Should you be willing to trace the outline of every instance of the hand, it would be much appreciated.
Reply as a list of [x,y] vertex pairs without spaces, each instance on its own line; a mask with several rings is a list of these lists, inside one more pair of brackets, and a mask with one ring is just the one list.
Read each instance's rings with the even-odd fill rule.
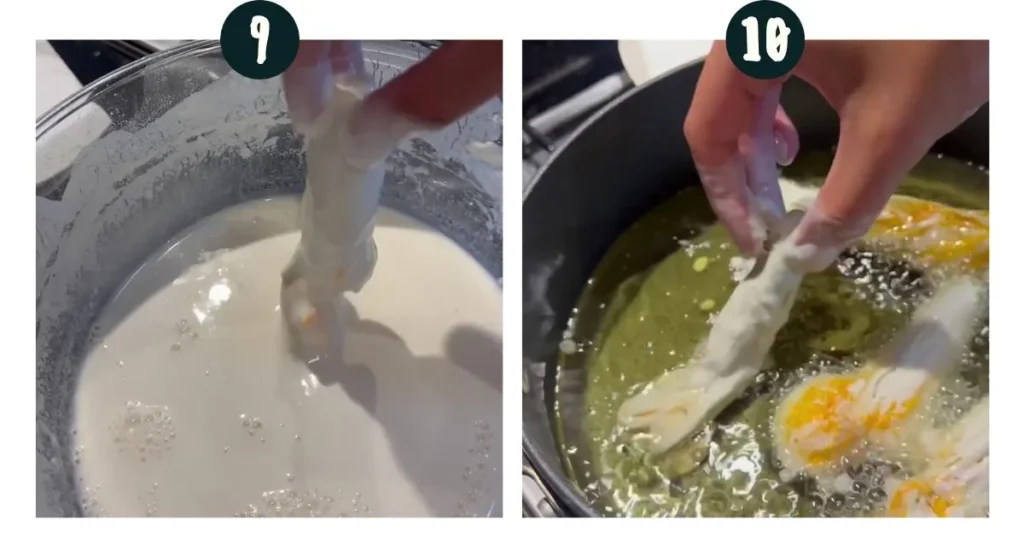
[[[375,112],[360,114],[356,119],[356,129],[365,128],[387,116],[401,116],[409,124],[431,129],[445,127],[500,93],[502,80],[502,41],[453,41],[445,44],[421,61],[407,69],[367,98],[365,108]],[[299,126],[310,123],[319,115],[329,98],[334,77],[350,75],[365,75],[365,68],[360,45],[354,41],[304,41],[295,60],[282,77],[286,100],[294,122]]]
[[416,131],[442,127],[469,112],[500,91],[501,75],[501,42],[455,42],[447,44],[367,97],[371,81],[366,77],[361,48],[357,42],[331,41],[302,42],[296,59],[282,77],[285,98],[296,131],[306,138],[307,181],[302,203],[302,233],[299,248],[283,276],[281,303],[295,350],[317,353],[340,350],[343,320],[336,300],[341,291],[358,292],[369,278],[375,265],[376,251],[372,238],[373,216],[378,206],[383,174],[368,174],[372,166],[396,148],[403,138]]
[[[867,232],[900,182],[938,139],[952,130],[988,101],[988,42],[979,41],[808,41],[804,54],[793,73],[816,88],[840,116],[840,137],[837,152],[823,189],[794,234],[798,244],[804,246],[805,270],[818,271],[827,267],[844,247]],[[797,133],[777,103],[783,79],[764,81],[747,78],[732,65],[722,42],[717,42],[708,57],[683,129],[696,165],[714,209],[744,253],[755,254],[762,250],[768,224],[783,210],[774,163],[789,164],[798,149]]]

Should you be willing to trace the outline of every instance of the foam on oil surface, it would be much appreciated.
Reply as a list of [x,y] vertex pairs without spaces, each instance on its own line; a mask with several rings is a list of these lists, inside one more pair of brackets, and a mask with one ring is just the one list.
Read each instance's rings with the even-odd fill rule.
[[[780,463],[770,449],[771,421],[782,395],[802,379],[821,373],[845,373],[860,366],[888,341],[930,291],[929,279],[904,259],[860,248],[847,252],[831,271],[809,277],[802,286],[790,319],[773,345],[770,364],[759,374],[751,388],[692,441],[653,461],[624,441],[615,419],[622,400],[673,368],[686,363],[742,275],[748,271],[700,190],[680,193],[641,218],[610,247],[582,293],[562,336],[554,406],[565,469],[596,509],[609,515],[650,516],[846,516],[875,514],[886,505],[885,478],[900,470],[882,460],[848,468],[842,494],[827,491],[811,480],[783,481]],[[951,159],[928,158],[901,187],[902,194],[971,209],[987,209],[987,173]],[[937,424],[953,422],[988,392],[988,322],[979,325],[971,347],[928,405]],[[786,169],[807,185],[821,185],[818,164],[830,164],[831,155],[802,157],[804,170]],[[783,194],[789,203],[809,198],[815,189],[784,181]]]

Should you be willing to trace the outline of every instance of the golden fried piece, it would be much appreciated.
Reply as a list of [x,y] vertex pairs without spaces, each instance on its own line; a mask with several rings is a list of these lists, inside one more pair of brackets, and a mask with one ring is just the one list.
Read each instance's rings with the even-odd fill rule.
[[957,266],[975,272],[988,270],[989,258],[989,227],[987,211],[960,209],[939,203],[906,196],[893,196],[867,235],[866,241],[907,253],[913,259],[928,267],[936,265]]

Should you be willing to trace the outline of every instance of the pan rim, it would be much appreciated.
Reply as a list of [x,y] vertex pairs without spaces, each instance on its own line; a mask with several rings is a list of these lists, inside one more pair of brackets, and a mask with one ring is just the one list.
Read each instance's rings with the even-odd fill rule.
[[[523,451],[525,459],[536,469],[538,477],[554,498],[548,500],[563,508],[569,517],[605,517],[602,513],[587,501],[575,482],[569,477],[561,465],[553,465],[541,456],[540,442],[537,435],[531,436],[523,429]],[[563,154],[567,148],[583,135],[584,131],[602,119],[615,107],[625,100],[668,78],[678,76],[682,71],[701,67],[705,60],[701,58],[666,72],[651,80],[624,93],[607,104],[590,117],[569,135],[527,183],[524,188],[524,206],[537,185],[547,172]],[[989,120],[989,103],[986,102],[983,106],[938,140],[930,147],[928,153],[936,152],[954,155],[960,151],[949,151],[941,148],[949,138],[956,139],[964,134],[954,135],[965,129],[966,133],[977,132],[976,127],[966,127],[982,118],[987,127]],[[960,156],[988,168],[987,149],[984,156],[969,156],[973,152],[968,145],[967,156]],[[988,145],[987,133],[983,133],[984,138],[982,144]],[[545,408],[550,409],[552,404],[545,402]],[[557,439],[552,432],[552,440]],[[547,430],[552,430],[550,423]]]
[[[537,475],[547,488],[554,494],[555,498],[548,500],[563,507],[569,504],[567,512],[569,516],[602,517],[601,513],[585,499],[577,487],[565,476],[561,468],[556,470],[539,456],[538,444],[523,430],[522,450],[527,461],[537,471]],[[664,80],[673,77],[683,71],[702,68],[705,59],[701,57],[662,74],[649,80],[643,84],[630,89],[606,104],[576,128],[538,170],[524,187],[523,204],[525,205],[537,184],[565,151],[570,146],[588,129],[602,119],[618,105]]]

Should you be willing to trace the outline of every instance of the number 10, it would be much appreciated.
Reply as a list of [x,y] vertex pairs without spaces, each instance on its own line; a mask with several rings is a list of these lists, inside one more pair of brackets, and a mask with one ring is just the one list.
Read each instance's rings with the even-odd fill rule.
[[[781,17],[774,17],[767,20],[766,31],[766,52],[773,61],[780,62],[785,58],[788,48],[788,38],[791,32]],[[746,38],[747,50],[742,59],[749,62],[761,62],[758,19],[751,16],[743,20],[741,24],[746,30]]]

